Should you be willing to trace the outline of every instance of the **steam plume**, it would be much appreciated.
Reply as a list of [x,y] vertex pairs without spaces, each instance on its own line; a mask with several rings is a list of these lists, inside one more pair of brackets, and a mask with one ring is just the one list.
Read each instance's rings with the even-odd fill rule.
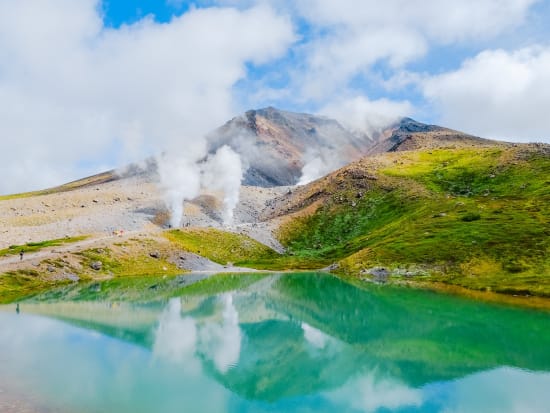
[[[407,102],[394,102],[386,99],[372,100],[362,96],[358,96],[346,99],[340,99],[324,107],[320,112],[339,121],[339,123],[350,131],[356,137],[357,141],[370,141],[374,142],[379,139],[383,131],[401,118],[410,114],[412,110],[411,105]],[[333,141],[330,146],[323,146],[313,152],[306,152],[304,159],[305,164],[302,170],[302,175],[298,183],[300,185],[306,184],[348,163],[355,158],[360,158],[361,153],[350,153],[345,141],[337,134],[333,134]]]
[[210,155],[204,166],[203,173],[203,186],[208,189],[223,191],[223,210],[222,215],[224,225],[232,225],[234,216],[234,209],[238,203],[241,183],[243,176],[243,170],[240,156],[228,146],[224,145],[216,151],[215,155]]
[[183,201],[192,199],[199,195],[200,189],[200,169],[197,162],[183,157],[179,158],[172,155],[163,155],[158,160],[158,168],[161,188],[164,193],[165,201],[170,212],[170,225],[173,227],[180,227],[183,213]]
[[241,157],[228,146],[223,146],[204,160],[205,155],[199,156],[199,152],[177,155],[171,152],[158,157],[158,169],[161,189],[164,193],[165,202],[170,212],[170,225],[174,227],[181,226],[183,211],[183,203],[198,196],[202,189],[221,191],[223,195],[223,206],[222,217],[224,225],[231,225],[233,221],[233,212],[239,200],[239,195],[243,172]]
[[304,156],[305,165],[302,169],[302,174],[298,182],[298,185],[305,185],[339,168],[349,161],[349,157],[345,157],[344,154],[332,148],[322,147],[314,151],[307,151]]

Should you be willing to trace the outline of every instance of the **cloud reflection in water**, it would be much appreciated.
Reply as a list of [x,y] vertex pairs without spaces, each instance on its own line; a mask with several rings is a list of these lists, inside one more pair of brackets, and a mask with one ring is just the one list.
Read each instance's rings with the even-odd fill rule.
[[237,364],[240,356],[242,335],[239,325],[239,316],[233,301],[233,294],[224,294],[217,298],[221,303],[223,309],[221,322],[209,320],[197,320],[187,316],[182,316],[182,308],[180,298],[171,299],[159,319],[159,323],[155,333],[153,352],[156,356],[178,363],[189,361],[199,353],[207,359],[212,360],[217,370],[224,375],[230,367]]

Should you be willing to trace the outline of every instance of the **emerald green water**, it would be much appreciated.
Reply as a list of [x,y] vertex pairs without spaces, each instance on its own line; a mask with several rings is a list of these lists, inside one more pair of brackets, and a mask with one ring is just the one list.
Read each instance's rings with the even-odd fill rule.
[[131,413],[154,412],[546,412],[550,409],[550,314],[484,303],[422,291],[375,285],[357,287],[325,274],[246,275],[218,276],[186,275],[178,278],[117,280],[84,286],[71,286],[22,303],[17,314],[13,305],[0,308],[0,411],[19,412],[7,400],[21,400],[38,412],[89,413],[104,412]]

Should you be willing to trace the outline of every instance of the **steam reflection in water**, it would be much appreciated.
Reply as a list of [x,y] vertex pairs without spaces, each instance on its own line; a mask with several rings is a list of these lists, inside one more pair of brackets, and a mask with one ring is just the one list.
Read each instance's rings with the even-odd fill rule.
[[233,298],[231,294],[223,294],[217,299],[222,305],[221,320],[212,320],[208,322],[198,323],[191,317],[182,315],[181,299],[177,298],[171,299],[160,317],[153,344],[153,353],[159,357],[175,363],[189,362],[198,354],[207,359],[212,360],[219,373],[226,373],[229,368],[237,364],[239,358],[241,346],[241,334],[238,313],[233,303]]

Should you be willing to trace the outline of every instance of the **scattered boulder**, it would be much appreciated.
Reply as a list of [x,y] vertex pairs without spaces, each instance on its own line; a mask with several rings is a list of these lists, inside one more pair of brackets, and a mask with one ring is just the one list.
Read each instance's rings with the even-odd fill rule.
[[372,276],[373,280],[374,281],[380,283],[386,283],[390,275],[390,271],[387,269],[383,267],[374,267],[372,268],[361,271],[363,272],[361,273],[365,273]]
[[371,268],[368,272],[370,275],[377,276],[381,276],[385,277],[389,276],[390,273],[386,268],[382,267],[373,267],[375,268]]
[[55,267],[51,265],[48,265],[47,267],[47,271],[50,272],[55,272]]
[[90,265],[90,266],[93,270],[98,271],[102,269],[103,265],[101,261],[93,261]]
[[334,263],[324,268],[323,270],[328,271],[332,271],[336,270],[340,267],[338,263]]
[[153,251],[149,253],[149,256],[153,258],[158,259],[162,256],[161,255],[159,251]]
[[78,282],[80,280],[79,276],[76,275],[71,273],[67,273],[69,274],[65,274],[65,277],[71,281],[76,282]]

